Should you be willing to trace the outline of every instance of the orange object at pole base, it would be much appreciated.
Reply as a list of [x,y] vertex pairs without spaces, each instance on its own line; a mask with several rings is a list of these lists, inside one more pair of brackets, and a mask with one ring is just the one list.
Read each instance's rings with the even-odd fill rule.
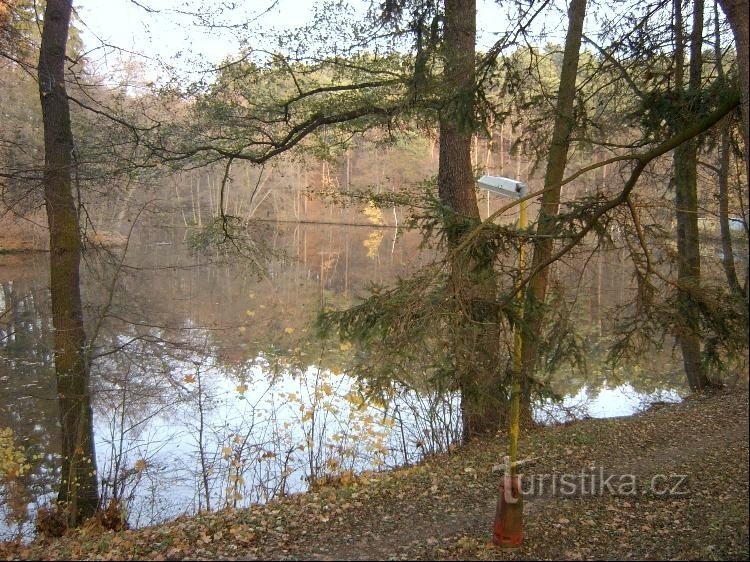
[[493,532],[493,543],[502,548],[517,548],[521,546],[523,539],[523,498],[520,475],[504,476],[500,485],[500,497],[497,504],[496,514]]

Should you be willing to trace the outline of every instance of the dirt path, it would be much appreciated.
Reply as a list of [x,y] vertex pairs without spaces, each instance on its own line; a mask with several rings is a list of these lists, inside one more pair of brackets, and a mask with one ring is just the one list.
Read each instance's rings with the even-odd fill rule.
[[[474,443],[451,455],[436,457],[416,467],[362,477],[353,485],[327,488],[244,510],[219,512],[146,529],[113,534],[85,531],[48,543],[41,542],[25,547],[0,547],[0,558],[13,559],[275,559],[348,560],[371,559],[748,559],[748,399],[745,391],[692,398],[681,404],[660,407],[636,417],[587,421],[535,431],[522,437],[522,455],[540,458],[526,479],[581,474],[588,478],[571,497],[547,490],[524,498],[524,545],[519,551],[509,552],[487,547],[494,515],[499,475],[491,469],[502,457],[505,445],[502,439]],[[591,494],[590,482],[601,475],[611,476],[616,485],[624,477],[635,480],[634,494],[628,489]],[[688,477],[670,494],[662,494],[666,485],[675,486],[681,475]],[[655,493],[651,485],[655,475],[659,486]]]
[[[564,536],[575,532],[564,530],[565,526],[575,527],[583,515],[590,519],[601,508],[619,521],[636,523],[641,512],[646,521],[669,517],[671,508],[680,507],[695,494],[712,491],[717,467],[703,470],[703,465],[726,460],[727,454],[733,456],[732,468],[740,478],[743,473],[738,463],[747,463],[748,435],[747,402],[742,400],[728,403],[713,397],[675,407],[665,407],[633,419],[593,420],[572,427],[551,429],[557,439],[539,439],[539,434],[528,437],[532,456],[546,456],[535,469],[534,474],[583,474],[586,488],[602,473],[591,467],[601,468],[605,476],[614,475],[612,482],[617,485],[619,476],[627,484],[633,474],[639,487],[635,498],[583,495],[574,499],[556,496],[526,497],[524,509],[527,530],[549,524]],[[295,558],[338,560],[345,559],[393,559],[448,554],[447,546],[467,554],[489,540],[494,517],[498,477],[469,455],[463,461],[470,461],[465,467],[454,466],[457,484],[450,499],[433,494],[415,501],[414,495],[406,494],[343,519],[318,535],[314,544],[298,543],[285,554]],[[653,476],[655,493],[676,486],[674,499],[644,499],[651,489]],[[657,525],[640,525],[643,534],[661,542],[663,534],[651,535]],[[554,557],[577,557],[583,553],[565,548],[554,551]],[[745,470],[743,481],[733,483],[744,487],[744,500],[747,504],[747,474]],[[616,557],[610,543],[597,553]],[[531,550],[524,549],[514,555],[536,557]],[[429,474],[431,465],[445,463],[442,458],[424,467]],[[627,548],[617,550],[623,555],[636,554]],[[684,482],[677,476],[669,477],[671,473],[688,476]],[[465,472],[467,465],[477,471]],[[587,536],[595,529],[584,529]],[[627,536],[628,526],[621,528]]]

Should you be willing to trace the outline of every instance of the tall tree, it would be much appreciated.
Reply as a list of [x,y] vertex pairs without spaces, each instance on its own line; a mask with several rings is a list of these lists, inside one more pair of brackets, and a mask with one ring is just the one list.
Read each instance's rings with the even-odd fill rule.
[[98,494],[89,383],[89,371],[85,348],[86,340],[83,322],[79,273],[81,246],[78,213],[72,191],[72,175],[74,146],[64,72],[67,40],[72,8],[72,0],[48,0],[44,15],[38,69],[38,80],[43,119],[45,154],[44,179],[44,198],[49,225],[50,247],[50,286],[54,335],[54,352],[62,441],[62,472],[58,498],[59,505],[65,512],[70,525],[75,526],[95,512],[98,502]]
[[748,0],[718,0],[728,20],[734,35],[738,66],[740,92],[741,96],[742,132],[745,146],[744,151],[746,172],[750,178],[750,158],[749,153],[750,149],[748,145],[750,100],[750,49],[749,10]]
[[544,317],[544,304],[548,289],[549,269],[546,265],[552,255],[556,223],[555,219],[559,212],[561,193],[561,186],[567,162],[571,134],[574,124],[574,105],[576,90],[576,80],[587,0],[572,0],[568,12],[569,21],[559,83],[554,127],[549,149],[541,204],[534,241],[531,268],[532,276],[527,288],[524,310],[525,327],[522,348],[522,382],[521,423],[529,426],[532,422],[532,416],[530,395],[532,378],[536,366]]
[[[439,146],[438,191],[441,202],[447,210],[446,223],[450,250],[456,248],[468,232],[480,222],[471,157],[471,145],[474,128],[476,11],[476,0],[445,0],[442,54],[444,63],[443,80],[444,95],[439,117]],[[501,375],[493,355],[498,349],[497,316],[493,307],[496,287],[492,256],[483,256],[474,249],[467,252],[452,252],[449,295],[453,304],[453,356],[455,375],[461,392],[463,432],[464,440],[499,430],[507,409],[507,401],[502,390]]]
[[[678,146],[675,150],[673,159],[674,165],[675,207],[677,226],[678,278],[678,316],[680,324],[677,334],[683,357],[683,364],[690,387],[694,390],[707,387],[709,383],[702,361],[701,340],[699,333],[699,313],[693,297],[700,289],[701,265],[700,261],[698,219],[697,172],[699,139],[693,138]],[[684,68],[686,41],[683,29],[682,4],[679,0],[674,1],[674,15],[676,51],[674,77],[676,93],[684,102],[684,114],[687,118],[696,110],[693,106],[699,98],[701,86],[704,4],[703,0],[694,0],[693,5],[692,30],[690,36],[690,54],[688,84],[684,80]]]
[[[731,150],[730,143],[731,131],[729,123],[725,122],[721,127],[718,154],[719,161],[718,172],[719,219],[722,250],[722,263],[729,288],[733,294],[742,297],[743,293],[736,271],[733,246],[729,221],[729,186]],[[719,21],[718,3],[714,0],[714,54],[718,81],[725,88],[726,80],[722,58],[721,29]]]

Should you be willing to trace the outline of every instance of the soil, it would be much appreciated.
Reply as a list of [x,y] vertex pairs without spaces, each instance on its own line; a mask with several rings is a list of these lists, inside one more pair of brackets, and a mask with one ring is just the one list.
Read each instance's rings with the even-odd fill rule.
[[[524,542],[517,551],[493,547],[491,541],[500,477],[492,468],[503,460],[505,437],[473,442],[449,454],[432,457],[418,466],[372,474],[258,506],[181,518],[167,524],[133,531],[111,532],[93,524],[56,539],[40,539],[29,545],[9,543],[0,546],[0,559],[123,559],[200,560],[306,559],[310,560],[405,559],[716,559],[748,559],[748,397],[746,389],[692,396],[677,405],[660,405],[634,417],[590,420],[534,430],[522,436],[522,456],[538,458],[525,472],[526,486],[544,481],[545,489],[524,497]],[[563,476],[578,484],[573,494],[563,493]],[[559,484],[554,493],[550,486],[553,480]]]

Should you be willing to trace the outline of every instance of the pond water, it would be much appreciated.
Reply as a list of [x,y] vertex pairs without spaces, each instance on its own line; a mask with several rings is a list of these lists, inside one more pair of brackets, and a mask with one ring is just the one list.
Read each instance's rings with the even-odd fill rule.
[[[235,260],[219,254],[191,255],[185,243],[190,233],[180,228],[142,228],[134,234],[123,262],[87,253],[83,288],[92,347],[92,372],[97,460],[103,495],[126,501],[130,525],[141,526],[204,509],[240,506],[307,489],[313,481],[347,478],[350,473],[414,463],[430,453],[447,450],[461,430],[457,396],[450,394],[421,394],[398,388],[387,403],[365,403],[363,385],[343,369],[351,348],[338,342],[321,342],[312,337],[312,323],[321,305],[344,306],[363,294],[370,283],[385,283],[409,273],[430,257],[419,249],[419,234],[392,229],[325,225],[270,226],[262,233],[271,250],[258,269],[250,260]],[[54,498],[59,452],[47,276],[46,254],[0,256],[0,370],[0,428],[11,428],[16,443],[29,459],[30,468],[17,484],[2,483],[2,538],[27,530],[36,508]],[[683,392],[680,367],[668,349],[658,358],[650,357],[642,364],[609,369],[596,362],[588,374],[564,374],[552,384],[564,401],[540,403],[535,414],[540,421],[551,423],[584,416],[600,417],[630,415],[654,401],[677,401]],[[592,353],[605,348],[612,312],[632,288],[627,261],[614,254],[598,256],[583,279],[573,266],[556,274],[575,276],[582,293],[577,302]]]

